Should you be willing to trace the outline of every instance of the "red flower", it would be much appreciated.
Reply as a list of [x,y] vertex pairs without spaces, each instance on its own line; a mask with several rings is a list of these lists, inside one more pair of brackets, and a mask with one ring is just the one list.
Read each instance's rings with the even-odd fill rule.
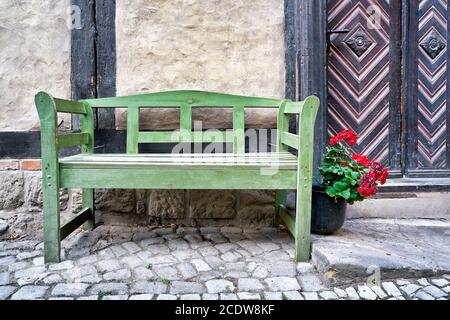
[[369,159],[365,156],[357,154],[356,154],[352,156],[352,159],[358,164],[362,165],[367,168],[370,167],[371,163]]
[[365,174],[361,179],[360,184],[360,186],[357,191],[365,198],[370,197],[374,195],[378,192],[377,181],[375,178],[375,175],[373,171],[369,171],[371,172]]
[[387,179],[388,173],[388,169],[386,168],[384,168],[380,179],[380,184],[383,185],[385,184]]
[[354,131],[348,130],[346,134],[346,141],[352,146],[354,146],[357,142],[358,137]]
[[358,137],[357,136],[355,132],[351,130],[346,130],[339,132],[336,136],[332,137],[329,144],[332,146],[343,141],[345,141],[351,145],[352,146],[354,146],[357,142]]

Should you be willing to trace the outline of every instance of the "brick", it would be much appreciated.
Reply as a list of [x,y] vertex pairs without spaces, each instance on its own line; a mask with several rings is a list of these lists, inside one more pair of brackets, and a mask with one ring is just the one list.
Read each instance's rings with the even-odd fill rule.
[[21,160],[21,170],[28,171],[40,171],[41,169],[41,160],[37,159],[24,159],[26,160]]
[[12,160],[6,159],[4,160],[0,160],[0,170],[19,170],[19,161],[17,160]]

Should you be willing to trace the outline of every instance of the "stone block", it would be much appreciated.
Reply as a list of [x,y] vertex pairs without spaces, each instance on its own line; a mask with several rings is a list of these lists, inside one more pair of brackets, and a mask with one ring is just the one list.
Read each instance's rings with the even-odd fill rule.
[[198,219],[229,219],[234,218],[236,214],[235,207],[235,203],[236,199],[233,191],[213,190],[190,190],[190,204],[191,218]]
[[104,212],[111,213],[127,214],[134,213],[136,208],[136,204],[135,203],[136,199],[135,190],[111,189],[95,189],[95,205],[96,209]]
[[184,190],[150,190],[148,196],[148,215],[153,218],[170,219],[179,219],[185,217],[185,207]]
[[0,171],[0,210],[11,209],[16,209],[20,207],[24,202],[24,177],[22,172],[18,171]]

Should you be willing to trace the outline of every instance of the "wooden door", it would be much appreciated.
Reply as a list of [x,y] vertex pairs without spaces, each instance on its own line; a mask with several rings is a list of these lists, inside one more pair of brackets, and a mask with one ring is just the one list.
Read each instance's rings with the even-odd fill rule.
[[327,122],[329,135],[333,135],[344,129],[353,129],[360,137],[358,145],[354,147],[354,151],[371,157],[390,167],[392,173],[401,175],[401,117],[401,105],[400,101],[401,93],[401,6],[400,1],[378,0],[328,0],[327,6],[329,37],[328,64],[328,109]]
[[450,91],[449,87],[450,77],[448,62],[450,58],[450,52],[447,48],[449,43],[450,13],[448,0],[423,0],[419,1],[410,1],[404,10],[408,12],[409,22],[405,29],[407,38],[405,74],[406,98],[406,111],[405,116],[407,120],[405,135],[405,143],[407,147],[406,162],[406,175],[411,176],[450,176],[450,129],[448,124],[450,120]]

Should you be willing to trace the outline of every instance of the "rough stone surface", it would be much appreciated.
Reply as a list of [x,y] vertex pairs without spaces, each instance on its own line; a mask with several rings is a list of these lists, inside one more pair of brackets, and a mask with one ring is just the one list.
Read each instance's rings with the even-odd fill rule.
[[419,299],[420,300],[435,300],[435,298],[434,297],[423,290],[418,291],[415,295],[415,297]]
[[358,293],[360,297],[366,300],[375,300],[377,299],[377,295],[367,286],[363,285],[365,286],[358,286]]
[[166,292],[167,288],[167,285],[160,282],[155,282],[141,281],[133,284],[131,291],[133,293],[154,293],[152,294],[162,293]]
[[172,219],[179,219],[185,217],[185,213],[184,190],[152,190],[149,191],[147,207],[148,207],[148,215],[153,218]]
[[300,290],[300,286],[295,278],[283,277],[276,277],[272,278],[269,278],[264,280],[268,287],[271,291],[285,291]]
[[44,297],[45,293],[47,292],[48,288],[47,286],[38,286],[31,285],[27,286],[22,287],[16,292],[12,295],[11,300],[31,300],[38,299]]
[[386,282],[382,283],[382,285],[383,288],[389,296],[397,297],[402,295],[400,291],[398,289],[393,282]]
[[[247,230],[241,233],[237,230],[222,228],[202,228],[203,235],[215,235],[226,239],[217,243],[204,239],[199,229],[193,228],[178,230],[172,228],[156,228],[150,238],[134,242],[113,239],[109,236],[116,232],[130,233],[132,238],[135,233],[144,231],[141,227],[120,227],[103,225],[99,230],[71,235],[64,243],[62,252],[80,251],[78,256],[65,255],[61,263],[43,264],[42,242],[27,240],[0,241],[0,299],[25,299],[88,300],[165,299],[196,300],[201,298],[210,300],[225,299],[258,300],[267,299],[302,300],[369,299],[374,300],[449,299],[450,286],[444,286],[448,278],[447,274],[418,279],[401,277],[384,282],[379,286],[355,282],[345,286],[327,286],[319,280],[322,276],[310,265],[293,263],[289,253],[292,249],[292,240],[283,233],[273,229]],[[191,243],[183,240],[182,235],[197,234],[201,239]],[[222,258],[225,254],[239,253],[236,261],[229,262]],[[292,276],[274,276],[288,270],[291,274],[293,269],[296,273]],[[214,248],[204,257],[200,254],[206,248]],[[280,264],[279,268],[273,268],[276,261]]]
[[315,292],[304,292],[303,295],[306,301],[307,300],[319,300],[319,297],[317,293]]
[[176,295],[168,294],[162,294],[158,295],[158,296],[156,300],[177,300],[177,296]]
[[246,292],[259,291],[263,290],[264,288],[263,284],[257,279],[243,278],[238,280],[238,290]]
[[198,293],[202,293],[206,290],[205,289],[203,285],[199,283],[189,282],[176,281],[171,284],[170,291],[170,293],[175,294],[187,294]]
[[408,285],[401,287],[401,290],[405,292],[407,295],[411,295],[420,289],[421,287],[417,285],[413,284],[408,284]]
[[303,274],[299,277],[299,281],[302,288],[306,291],[310,291],[315,292],[320,290],[324,288],[324,286],[320,278],[317,274],[311,273],[306,273],[308,274]]
[[89,285],[80,283],[69,284],[65,284],[61,283],[55,286],[51,293],[54,296],[69,296],[67,297],[76,296],[80,296],[84,294]]
[[92,286],[89,290],[89,293],[95,295],[100,293],[117,294],[126,294],[128,290],[127,285],[122,283],[100,283],[102,284],[97,284]]
[[141,294],[139,295],[133,295],[129,297],[129,300],[152,300],[154,296],[153,294]]
[[8,224],[4,223],[0,223],[0,236],[1,236],[8,230],[9,226]]
[[24,202],[24,181],[23,172],[17,171],[0,171],[0,182],[1,180],[0,189],[0,210],[11,209],[15,209],[20,207]]
[[448,280],[444,279],[436,279],[432,280],[432,283],[437,286],[439,287],[443,287],[447,286],[450,282]]
[[366,282],[368,276],[367,272],[370,267],[377,266],[381,270],[383,277],[393,279],[403,277],[417,277],[421,275],[426,276],[431,274],[448,272],[450,268],[450,246],[442,246],[442,243],[448,243],[448,233],[450,229],[450,223],[445,221],[411,220],[364,219],[362,220],[347,220],[343,228],[336,234],[332,236],[313,236],[312,257],[313,263],[320,273],[334,275],[330,278],[326,278],[328,284],[344,284],[354,281]]
[[436,298],[440,298],[448,296],[447,295],[445,292],[434,286],[428,286],[424,288],[423,287],[423,292],[424,291],[429,294]]
[[[0,53],[0,94],[2,98],[0,120],[0,131],[25,131],[39,128],[39,122],[34,103],[34,94],[39,91],[51,92],[54,96],[62,98],[70,98],[70,30],[68,26],[67,11],[70,5],[70,0],[51,0],[43,2],[23,1],[1,1],[0,6],[0,18],[3,27],[0,39],[0,45],[2,49]],[[62,128],[70,128],[70,114],[62,116],[63,121]],[[0,194],[0,200],[5,198]]]
[[260,300],[261,298],[261,297],[259,293],[241,292],[240,292],[236,294],[240,300]]
[[230,291],[234,291],[235,287],[233,283],[227,280],[219,279],[215,279],[217,280],[210,280],[205,283],[208,293],[221,293]]
[[191,217],[201,219],[211,219],[215,218],[222,219],[232,219],[236,214],[235,209],[235,197],[233,191],[209,190],[191,190],[190,193],[191,197],[190,202]]
[[8,298],[16,289],[16,287],[12,286],[0,286],[0,300],[4,300]]
[[288,292],[283,292],[282,295],[283,299],[290,300],[304,300],[303,296],[297,291],[286,291]]
[[96,189],[95,196],[95,203],[96,209],[102,211],[114,214],[114,213],[121,214],[130,214],[135,212],[135,190],[113,189]]

